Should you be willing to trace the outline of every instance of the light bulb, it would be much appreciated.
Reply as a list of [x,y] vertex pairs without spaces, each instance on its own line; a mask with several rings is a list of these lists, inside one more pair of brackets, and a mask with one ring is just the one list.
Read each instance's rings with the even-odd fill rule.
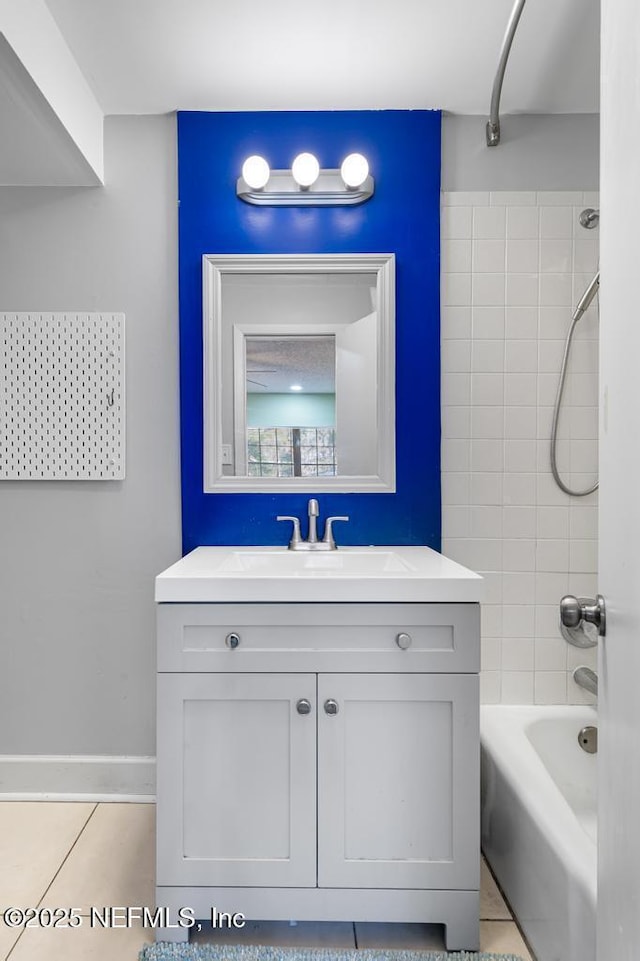
[[307,188],[311,186],[318,178],[320,169],[318,161],[314,155],[310,153],[301,153],[294,159],[291,170],[293,178],[300,187]]
[[268,181],[270,176],[270,169],[268,163],[263,157],[256,155],[252,155],[245,160],[242,167],[242,176],[247,185],[254,190],[260,190],[264,188]]
[[356,153],[352,153],[345,158],[340,169],[341,176],[346,186],[351,189],[355,189],[361,186],[366,179],[369,173],[369,165],[367,160],[362,154]]
[[297,384],[293,384],[295,385],[291,385],[289,389],[293,391],[300,391],[303,389],[301,385]]

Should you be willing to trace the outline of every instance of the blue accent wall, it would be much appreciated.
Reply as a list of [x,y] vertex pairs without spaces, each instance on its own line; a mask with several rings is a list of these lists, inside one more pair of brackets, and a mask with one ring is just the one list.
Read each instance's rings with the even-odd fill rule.
[[[349,111],[337,112],[178,113],[182,517],[184,553],[200,545],[285,544],[289,533],[274,519],[278,513],[305,515],[309,494],[203,493],[202,342],[202,256],[206,253],[396,253],[396,442],[397,488],[394,494],[319,494],[321,519],[330,514],[350,514],[351,523],[340,525],[339,544],[421,545],[440,548],[440,413],[439,258],[440,117],[438,111]],[[273,169],[285,169],[302,150],[314,152],[323,168],[337,168],[348,153],[357,151],[367,155],[377,187],[373,198],[361,206],[316,208],[256,207],[238,200],[234,186],[245,157],[255,153],[265,156]]]

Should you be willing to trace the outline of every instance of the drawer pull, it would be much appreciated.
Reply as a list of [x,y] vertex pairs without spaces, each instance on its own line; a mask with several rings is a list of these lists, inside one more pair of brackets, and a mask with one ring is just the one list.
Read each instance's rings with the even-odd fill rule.
[[412,638],[410,634],[403,632],[396,634],[396,643],[399,648],[405,650],[411,646],[412,642]]
[[311,704],[309,700],[305,698],[297,700],[296,709],[299,715],[307,715],[311,713]]
[[326,714],[332,716],[338,715],[339,707],[337,702],[333,699],[327,699],[324,703],[324,709]]
[[225,641],[226,645],[231,649],[235,649],[239,646],[240,642],[240,635],[234,632],[232,632],[226,635]]

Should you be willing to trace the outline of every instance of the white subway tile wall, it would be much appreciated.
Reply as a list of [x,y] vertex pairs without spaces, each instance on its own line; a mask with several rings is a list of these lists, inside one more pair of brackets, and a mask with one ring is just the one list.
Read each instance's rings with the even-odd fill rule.
[[[575,685],[571,673],[580,663],[595,668],[595,649],[578,650],[565,643],[558,626],[558,602],[566,592],[593,597],[597,589],[597,492],[581,499],[565,495],[551,476],[549,449],[552,414],[566,335],[574,307],[598,267],[598,230],[587,230],[578,224],[580,210],[600,203],[594,192],[451,192],[442,194],[442,547],[444,554],[484,574],[487,590],[482,610],[481,696],[484,703],[584,703],[594,699]],[[578,488],[591,486],[597,473],[598,387],[598,308],[596,299],[576,328],[559,427],[558,464],[568,485]]]

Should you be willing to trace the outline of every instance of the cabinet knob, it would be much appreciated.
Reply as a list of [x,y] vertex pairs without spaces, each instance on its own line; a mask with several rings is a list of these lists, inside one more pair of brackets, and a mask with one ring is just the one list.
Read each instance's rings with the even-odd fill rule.
[[338,703],[333,699],[327,699],[324,703],[324,710],[327,715],[334,716],[338,713],[339,709]]
[[239,634],[231,632],[226,636],[225,641],[226,645],[231,649],[236,649],[239,645],[241,640]]
[[296,709],[299,715],[307,715],[311,713],[311,704],[309,700],[305,698],[297,700]]
[[410,634],[403,632],[396,634],[396,643],[399,648],[405,650],[411,646],[412,642],[412,638]]

